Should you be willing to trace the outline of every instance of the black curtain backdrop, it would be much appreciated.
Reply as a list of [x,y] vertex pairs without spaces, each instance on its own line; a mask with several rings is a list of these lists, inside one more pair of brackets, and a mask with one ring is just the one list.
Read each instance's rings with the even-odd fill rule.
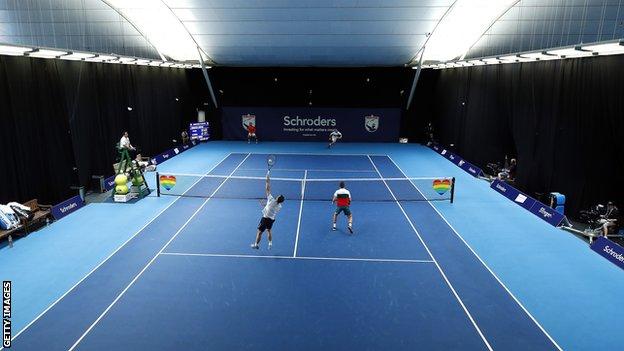
[[397,67],[387,68],[318,68],[309,67],[289,68],[273,68],[218,67],[208,70],[221,106],[294,106],[331,107],[404,107],[414,71],[408,68]]
[[139,147],[144,155],[150,156],[172,147],[172,139],[180,140],[180,133],[197,115],[197,108],[210,108],[202,103],[202,95],[207,86],[198,84],[202,72],[194,70],[80,62],[0,56],[0,144],[3,148],[0,175],[4,186],[0,187],[0,203],[38,198],[45,203],[56,203],[76,193],[68,188],[77,184],[89,186],[92,175],[112,175],[116,152],[114,148],[124,130],[128,130],[133,145]]
[[[415,70],[403,67],[365,68],[344,68],[286,67],[262,68],[240,67],[216,67],[209,70],[210,75],[220,106],[261,106],[272,107],[276,106],[315,107],[378,107],[405,108]],[[218,126],[221,122],[221,109],[208,116],[212,124]],[[402,114],[402,125],[406,126],[409,119],[408,114]],[[205,94],[203,101],[210,101],[209,95]]]
[[114,146],[119,140],[123,131],[128,131],[133,145],[139,148],[141,153],[146,156],[154,155],[172,147],[174,139],[179,142],[181,130],[188,127],[188,123],[197,117],[195,98],[188,83],[189,71],[181,69],[167,69],[145,66],[135,66],[104,64],[86,64],[78,62],[69,62],[61,65],[60,71],[62,75],[72,139],[76,161],[78,165],[81,184],[89,183],[91,175],[110,175],[114,172],[112,166],[117,156]]
[[26,201],[37,197],[43,204],[66,198],[70,195],[69,185],[74,181],[73,167],[75,163],[72,151],[66,107],[63,98],[63,93],[57,88],[60,77],[56,65],[50,61],[0,56],[0,149],[0,179],[2,183],[0,187],[0,203],[11,201]]
[[433,91],[433,101],[429,104],[422,104],[418,114],[420,124],[432,119],[436,128],[436,136],[443,145],[455,144],[455,150],[468,160],[482,166],[494,161],[502,162],[505,155],[516,156],[518,160],[516,186],[532,195],[556,191],[566,195],[568,213],[576,216],[579,210],[593,204],[613,199],[623,206],[624,189],[619,183],[624,177],[624,83],[624,56],[606,56],[590,58],[473,67],[425,72],[427,84],[419,85],[418,92],[424,95]]

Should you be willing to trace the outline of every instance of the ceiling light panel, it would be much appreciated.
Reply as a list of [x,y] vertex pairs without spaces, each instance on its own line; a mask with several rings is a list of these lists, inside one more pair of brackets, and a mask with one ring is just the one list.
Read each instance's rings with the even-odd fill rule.
[[194,40],[180,21],[162,0],[103,0],[118,11],[138,28],[156,48],[159,52],[176,60],[197,60],[199,55]]
[[457,2],[440,22],[427,43],[425,48],[423,60],[428,61],[448,61],[462,56],[467,52],[471,45],[475,43],[497,18],[509,9],[518,0],[457,0]]

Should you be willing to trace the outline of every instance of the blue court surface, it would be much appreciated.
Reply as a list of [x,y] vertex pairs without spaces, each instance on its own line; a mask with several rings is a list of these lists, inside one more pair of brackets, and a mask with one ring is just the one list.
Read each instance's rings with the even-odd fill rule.
[[[306,143],[245,145],[240,143],[212,142],[201,145],[159,166],[160,174],[177,173],[177,196],[151,196],[133,204],[93,204],[0,252],[0,274],[14,281],[14,337],[12,350],[508,350],[615,350],[624,341],[618,322],[624,306],[620,298],[624,280],[619,270],[593,253],[580,240],[547,225],[490,190],[487,184],[471,177],[431,151],[418,145],[341,144],[329,151],[320,144]],[[273,249],[267,249],[266,233],[258,251],[250,248],[262,209],[256,197],[263,197],[266,160],[268,153],[277,154],[272,194],[284,193],[286,200],[273,228]],[[332,194],[341,178],[353,194],[354,235],[348,233],[344,216],[339,217],[337,231],[331,231]],[[455,201],[435,201],[430,179],[406,180],[411,178],[457,177]]]

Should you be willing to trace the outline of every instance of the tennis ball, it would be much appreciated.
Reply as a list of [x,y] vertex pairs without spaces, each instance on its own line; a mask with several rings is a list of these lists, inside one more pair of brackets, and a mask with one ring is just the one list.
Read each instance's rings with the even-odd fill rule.
[[128,181],[127,176],[123,174],[120,174],[115,177],[115,184],[119,186],[120,185],[126,185]]
[[127,185],[117,185],[115,189],[116,194],[123,195],[127,194],[129,191]]

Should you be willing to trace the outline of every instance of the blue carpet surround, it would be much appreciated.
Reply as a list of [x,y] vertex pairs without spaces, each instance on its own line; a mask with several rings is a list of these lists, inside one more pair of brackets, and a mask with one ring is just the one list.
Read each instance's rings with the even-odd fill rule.
[[[203,349],[402,350],[414,349],[511,350],[614,350],[624,342],[618,321],[624,307],[620,294],[624,287],[622,271],[590,250],[585,243],[533,216],[424,146],[399,144],[339,144],[330,150],[320,143],[270,143],[210,142],[198,146],[158,166],[160,172],[221,175],[225,178],[199,178],[188,187],[188,193],[198,197],[150,196],[134,204],[92,204],[63,219],[0,250],[0,276],[13,282],[13,350],[92,350]],[[331,231],[332,202],[305,200],[307,195],[330,190],[306,183],[303,202],[298,188],[273,189],[289,195],[274,227],[274,247],[268,251],[264,237],[259,251],[249,249],[260,215],[261,205],[255,200],[218,197],[222,194],[256,193],[263,182],[248,182],[226,176],[264,176],[267,153],[278,154],[273,177],[318,179],[323,178],[351,178],[456,177],[455,201],[356,201],[361,193],[371,198],[411,193],[421,197],[418,184],[377,182],[363,190],[352,184],[355,235],[348,235],[344,217],[340,218],[337,232]],[[148,181],[153,186],[155,177],[150,174]]]

